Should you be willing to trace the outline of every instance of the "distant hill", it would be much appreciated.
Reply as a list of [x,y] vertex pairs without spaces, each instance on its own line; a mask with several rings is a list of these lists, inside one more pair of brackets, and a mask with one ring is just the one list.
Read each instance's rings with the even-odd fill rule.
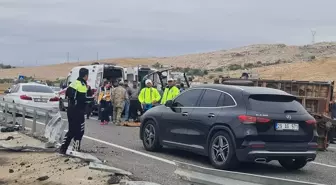
[[[207,69],[230,68],[234,65],[244,67],[248,66],[257,67],[253,64],[259,64],[256,66],[265,66],[269,64],[278,65],[290,65],[287,63],[306,62],[319,61],[330,58],[336,58],[336,42],[324,42],[311,45],[299,46],[288,46],[284,44],[265,44],[253,45],[227,50],[223,50],[206,53],[184,55],[173,57],[151,58],[138,58],[106,59],[100,60],[100,62],[111,63],[115,63],[122,66],[135,66],[141,64],[151,65],[158,63],[165,65],[170,65],[180,67],[185,67]],[[47,80],[53,80],[66,77],[69,72],[73,67],[92,63],[94,61],[82,61],[84,62],[64,63],[44,66],[20,68],[8,69],[0,69],[0,78],[11,78],[15,77],[19,74],[30,76],[40,79]]]

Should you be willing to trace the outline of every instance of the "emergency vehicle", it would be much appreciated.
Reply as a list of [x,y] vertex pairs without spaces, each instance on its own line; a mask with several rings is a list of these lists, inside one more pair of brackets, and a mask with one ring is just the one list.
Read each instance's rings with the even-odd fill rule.
[[[153,86],[157,88],[159,92],[163,92],[166,86],[168,79],[173,78],[178,82],[176,83],[184,83],[186,86],[186,88],[189,88],[192,81],[192,79],[187,77],[185,73],[177,73],[173,72],[174,70],[174,68],[167,68],[169,69],[158,70],[153,72],[146,75],[141,79],[141,83],[140,87],[141,89],[145,87],[145,82],[148,78],[149,79],[153,82]],[[176,79],[175,78],[179,77]]]
[[97,99],[97,95],[103,82],[103,79],[112,80],[116,80],[123,81],[124,79],[124,68],[120,66],[118,66],[114,64],[107,64],[93,63],[92,65],[80,66],[74,67],[70,72],[65,82],[63,82],[62,90],[59,92],[60,100],[60,110],[64,110],[68,107],[67,102],[65,98],[65,93],[66,89],[69,84],[77,79],[79,75],[79,71],[81,68],[85,68],[89,70],[89,77],[87,81],[87,83],[91,88],[94,92],[95,100]]
[[124,69],[125,74],[124,75],[126,79],[130,82],[137,81],[137,82],[141,82],[142,79],[147,75],[153,72],[158,71],[156,69],[152,68],[147,65],[139,65],[135,67],[128,67]]

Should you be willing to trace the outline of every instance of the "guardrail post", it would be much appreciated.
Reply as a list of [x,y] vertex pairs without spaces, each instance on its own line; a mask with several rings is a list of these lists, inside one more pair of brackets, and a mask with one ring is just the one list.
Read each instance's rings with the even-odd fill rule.
[[8,121],[8,105],[9,104],[5,103],[5,114],[4,112],[5,123],[9,122]]
[[25,119],[26,113],[26,109],[27,108],[23,107],[22,120],[22,129],[25,130]]
[[33,133],[37,132],[36,131],[36,127],[37,113],[36,109],[34,109],[33,118],[32,132]]
[[49,121],[49,111],[46,112],[45,121],[45,125],[46,127]]
[[12,113],[13,119],[13,124],[16,124],[16,106],[14,103],[13,107],[13,111]]

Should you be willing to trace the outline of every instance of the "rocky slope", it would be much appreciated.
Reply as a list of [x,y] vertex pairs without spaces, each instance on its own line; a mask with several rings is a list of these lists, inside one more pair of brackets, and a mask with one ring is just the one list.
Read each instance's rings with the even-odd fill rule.
[[[153,58],[138,58],[116,59],[104,59],[100,62],[113,63],[124,66],[135,66],[139,64],[153,64],[159,62],[160,64],[164,64],[181,67],[186,67],[208,69],[213,69],[221,67],[225,67],[234,64],[242,65],[249,63],[257,63],[261,64],[274,63],[278,61],[288,63],[303,61],[321,60],[322,59],[336,57],[336,42],[324,42],[322,43],[317,43],[313,45],[297,46],[289,46],[282,44],[266,44],[252,45],[234,49],[217,51],[206,53],[192,54],[173,57]],[[0,69],[0,78],[12,78],[16,77],[20,74],[34,77],[38,79],[49,80],[54,80],[57,78],[62,78],[66,77],[72,67],[92,63],[92,61],[88,61],[84,62],[77,62],[65,64],[65,63],[46,66],[31,67],[12,69]]]

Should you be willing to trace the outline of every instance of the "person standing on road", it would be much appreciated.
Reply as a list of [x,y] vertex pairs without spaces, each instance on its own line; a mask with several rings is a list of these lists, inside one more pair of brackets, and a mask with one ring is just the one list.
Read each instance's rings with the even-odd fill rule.
[[128,122],[129,120],[130,103],[130,101],[129,97],[130,97],[132,93],[130,86],[129,88],[128,80],[124,80],[124,87],[127,93],[127,97],[128,97],[125,102],[124,112],[125,114],[125,121]]
[[60,149],[60,154],[65,154],[72,139],[74,138],[74,145],[73,150],[78,151],[80,150],[80,146],[82,138],[84,134],[85,126],[85,106],[87,101],[93,101],[93,97],[87,97],[88,90],[86,81],[88,80],[89,70],[85,68],[81,68],[79,71],[79,76],[76,81],[70,84],[66,91],[66,95],[68,98],[68,105],[67,114],[69,125],[68,131],[65,136]]
[[179,96],[180,91],[175,85],[175,83],[173,79],[169,79],[168,82],[168,86],[165,88],[162,99],[161,100],[161,104],[165,104],[166,102],[166,101],[174,99],[178,94]]
[[145,81],[146,87],[141,90],[139,95],[138,98],[138,99],[141,104],[143,111],[144,112],[150,109],[157,103],[158,103],[161,98],[161,96],[157,89],[152,87],[153,86],[153,82],[149,79],[148,79]]
[[142,110],[141,109],[141,105],[138,99],[139,92],[138,83],[137,81],[133,81],[133,85],[130,89],[131,93],[130,98],[130,118],[133,119],[134,122],[138,122],[138,111]]
[[119,126],[121,125],[121,116],[123,109],[125,105],[125,102],[127,98],[127,93],[124,87],[123,87],[116,81],[112,83],[114,87],[112,91],[112,98],[111,98],[113,106],[113,123]]
[[105,82],[105,86],[101,88],[101,89],[98,100],[100,104],[101,118],[101,125],[105,125],[108,124],[109,120],[109,116],[111,104],[111,86],[110,82]]

